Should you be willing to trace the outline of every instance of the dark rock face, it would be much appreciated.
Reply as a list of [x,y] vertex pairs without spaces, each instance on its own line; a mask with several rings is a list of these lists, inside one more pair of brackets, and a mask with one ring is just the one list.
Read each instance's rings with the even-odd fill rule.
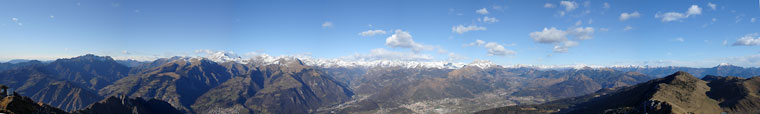
[[128,98],[125,96],[121,96],[117,97],[113,96],[93,104],[84,109],[72,112],[74,114],[181,114],[183,113],[173,107],[169,103],[155,99],[145,100],[141,98]]
[[[635,112],[639,113],[642,112],[654,114],[668,114],[672,113],[673,108],[669,103],[655,100],[647,100],[649,101],[642,102],[641,106],[636,108],[638,110],[623,110],[619,112]],[[614,110],[606,110],[605,113],[606,113],[609,111],[616,111],[616,109],[612,109]]]

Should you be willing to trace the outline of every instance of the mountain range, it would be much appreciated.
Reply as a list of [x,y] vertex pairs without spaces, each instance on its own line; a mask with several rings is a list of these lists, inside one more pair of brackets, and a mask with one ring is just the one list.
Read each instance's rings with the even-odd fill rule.
[[117,97],[113,96],[98,102],[90,105],[83,109],[70,112],[67,112],[58,108],[43,103],[37,102],[28,97],[22,96],[15,93],[9,93],[1,95],[0,96],[0,113],[15,114],[91,114],[180,114],[183,113],[173,107],[169,104],[163,101],[152,99],[146,101],[141,98],[128,98],[124,96]]
[[[384,60],[370,61],[352,61],[289,57],[278,57],[262,56],[250,59],[222,55],[205,57],[179,57],[163,58],[151,61],[117,60],[107,56],[88,55],[45,62],[31,60],[0,64],[0,84],[7,85],[21,96],[27,96],[31,100],[37,101],[66,112],[77,113],[91,112],[109,113],[99,109],[93,110],[91,105],[107,108],[113,106],[109,102],[118,102],[132,104],[121,109],[150,109],[151,106],[142,106],[160,101],[164,102],[181,113],[471,113],[498,107],[533,106],[562,102],[561,106],[570,106],[565,102],[579,103],[589,95],[598,95],[618,92],[625,88],[636,87],[661,78],[669,73],[680,71],[693,72],[704,79],[707,85],[726,85],[721,87],[734,89],[744,87],[744,91],[755,91],[756,89],[742,85],[730,84],[760,74],[760,69],[725,65],[708,68],[674,67],[639,67],[635,66],[613,67],[584,66],[544,67],[525,65],[502,66],[485,61],[477,61],[470,64],[463,64],[440,62],[409,62]],[[756,106],[743,98],[715,95],[707,98],[727,105],[720,104],[719,109],[726,111],[725,107],[735,106],[730,110],[741,109],[733,112],[746,112]],[[712,75],[742,76],[732,77],[729,81]],[[691,84],[698,88],[703,86]],[[566,109],[562,107],[554,109]]]
[[758,106],[760,102],[757,91],[760,90],[760,77],[755,77],[747,79],[739,77],[729,76],[706,76],[700,79],[686,72],[680,71],[665,77],[652,80],[632,86],[621,87],[612,89],[605,89],[588,95],[558,100],[542,104],[534,105],[509,106],[481,111],[476,113],[490,114],[521,113],[566,113],[575,114],[604,113],[668,113],[679,114],[684,113],[707,114],[728,113],[733,114],[760,113]]

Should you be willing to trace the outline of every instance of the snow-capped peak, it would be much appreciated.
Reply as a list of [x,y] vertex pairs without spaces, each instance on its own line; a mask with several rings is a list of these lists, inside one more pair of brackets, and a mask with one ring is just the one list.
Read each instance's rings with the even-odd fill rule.
[[717,66],[734,66],[732,64],[728,63],[721,63]]
[[499,66],[490,61],[486,60],[474,60],[474,61],[466,65],[469,66],[474,66],[482,68],[488,68],[497,66]]
[[[547,69],[574,69],[597,68],[603,68],[606,66],[580,64],[564,65],[526,65],[522,64],[506,65],[499,65],[487,60],[475,60],[470,63],[465,63],[445,61],[427,61],[405,60],[379,59],[362,59],[340,58],[329,58],[325,59],[321,58],[313,58],[310,56],[282,56],[276,57],[261,53],[249,53],[243,54],[247,57],[240,56],[232,52],[224,51],[198,50],[195,53],[204,53],[205,57],[197,57],[200,58],[205,58],[218,63],[229,62],[235,62],[243,64],[259,64],[261,65],[276,64],[293,60],[300,60],[299,62],[305,65],[327,68],[346,67],[360,67],[364,68],[381,67],[392,67],[415,68],[429,68],[452,69],[458,69],[467,66],[471,66],[483,68],[499,67],[502,68],[524,68]],[[626,66],[630,68],[635,66]]]

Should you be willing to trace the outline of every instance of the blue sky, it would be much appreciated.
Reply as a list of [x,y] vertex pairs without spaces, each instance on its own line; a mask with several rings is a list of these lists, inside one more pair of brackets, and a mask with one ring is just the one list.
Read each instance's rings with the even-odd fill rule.
[[499,64],[564,65],[571,64],[608,65],[666,65],[704,67],[714,66],[720,63],[728,63],[743,66],[760,66],[760,38],[757,34],[760,30],[760,1],[749,0],[719,1],[679,0],[650,0],[644,1],[622,0],[597,1],[577,0],[564,1],[548,0],[458,0],[446,1],[434,0],[414,1],[406,0],[372,1],[359,0],[355,1],[264,1],[160,0],[156,1],[142,0],[59,0],[51,1],[29,0],[5,0],[0,3],[0,61],[15,59],[51,59],[76,56],[89,53],[112,56],[116,58],[148,60],[158,57],[204,55],[197,50],[209,50],[231,52],[244,56],[253,53],[275,55],[304,55],[316,58],[375,59],[469,62],[475,60],[489,60]]

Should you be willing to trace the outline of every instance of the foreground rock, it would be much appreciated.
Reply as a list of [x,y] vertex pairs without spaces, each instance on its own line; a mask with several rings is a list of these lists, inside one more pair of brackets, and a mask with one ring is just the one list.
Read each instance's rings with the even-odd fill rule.
[[66,114],[66,112],[64,111],[43,103],[38,103],[34,101],[30,98],[17,95],[13,95],[9,96],[0,95],[0,113],[15,114]]

